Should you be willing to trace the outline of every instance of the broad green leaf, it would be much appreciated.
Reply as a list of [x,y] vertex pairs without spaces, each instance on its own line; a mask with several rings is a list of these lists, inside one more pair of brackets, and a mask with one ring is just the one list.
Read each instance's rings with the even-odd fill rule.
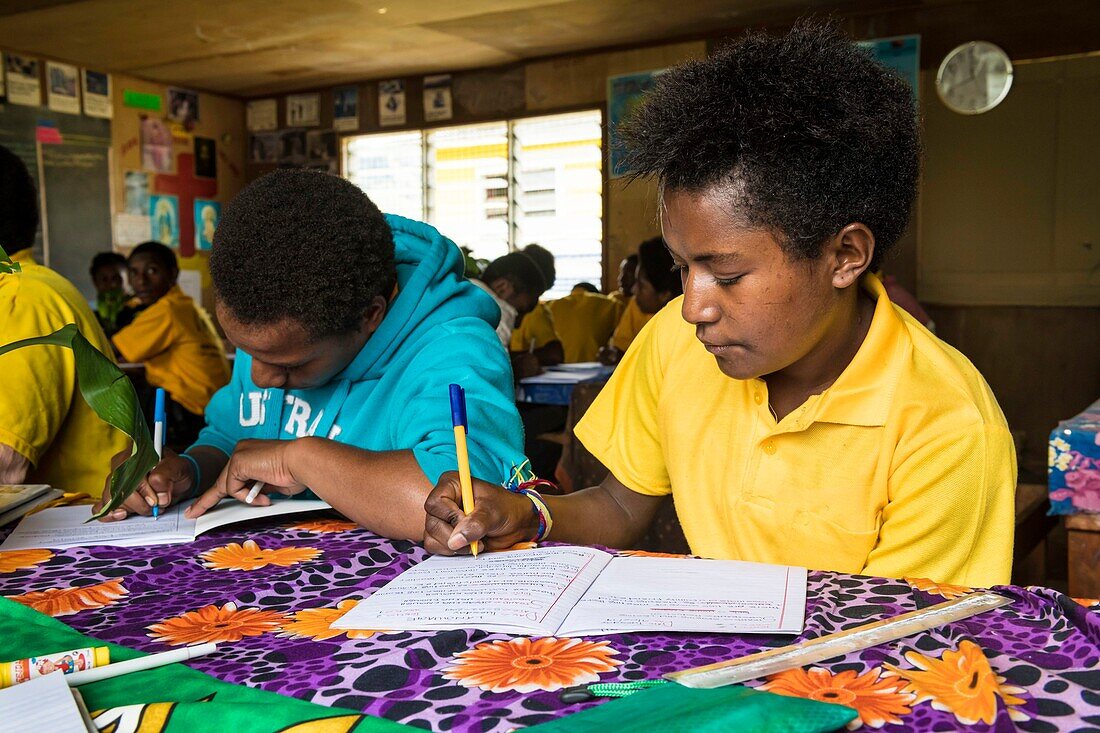
[[[158,462],[148,427],[140,408],[139,400],[132,384],[119,367],[92,345],[80,332],[75,324],[69,324],[51,334],[29,338],[0,346],[0,355],[22,348],[37,346],[69,347],[73,352],[77,374],[78,387],[85,401],[101,419],[126,433],[131,439],[131,455],[110,474],[110,500],[92,519],[101,517],[115,509],[137,489],[144,477]],[[13,273],[11,269],[4,270],[5,262],[13,264],[0,246],[0,273]]]
[[4,247],[0,246],[0,274],[9,273],[16,273],[21,272],[21,265],[13,261],[3,248]]

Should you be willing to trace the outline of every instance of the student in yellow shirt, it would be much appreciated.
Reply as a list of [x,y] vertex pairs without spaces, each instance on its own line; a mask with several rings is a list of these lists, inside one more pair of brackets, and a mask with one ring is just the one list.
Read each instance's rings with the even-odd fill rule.
[[608,343],[625,305],[598,292],[589,283],[578,283],[567,297],[552,301],[548,304],[555,327],[563,346],[565,363],[589,362],[596,360],[599,349]]
[[678,270],[674,268],[672,258],[662,238],[656,237],[645,241],[639,247],[635,296],[628,301],[624,312],[613,334],[609,345],[600,349],[598,360],[605,365],[616,365],[647,322],[660,310],[672,300],[683,293]]
[[[101,494],[112,456],[128,446],[127,436],[101,420],[79,394],[72,350],[56,346],[35,346],[15,350],[0,357],[0,484],[45,483],[65,490],[86,492],[96,497]],[[93,346],[113,359],[113,352],[94,315],[81,293],[64,277],[35,262],[31,252],[39,220],[35,185],[22,160],[0,145],[0,244],[20,267],[20,272],[0,274],[0,345],[54,332],[69,323],[74,323]]]
[[165,443],[182,446],[191,445],[204,425],[203,412],[212,395],[229,381],[231,372],[222,343],[208,314],[180,289],[177,283],[179,270],[175,254],[162,243],[149,241],[135,247],[128,260],[130,282],[137,298],[145,308],[131,323],[113,336],[112,341],[125,360],[145,363],[147,381],[153,387],[163,387],[167,393],[168,430]]
[[969,586],[1008,582],[1012,557],[1016,464],[1009,429],[989,387],[969,361],[891,303],[873,272],[905,229],[919,177],[920,141],[910,88],[831,26],[803,20],[784,36],[748,35],[714,56],[667,71],[627,128],[631,171],[658,176],[663,236],[681,272],[685,295],[647,324],[575,432],[610,472],[601,485],[563,497],[544,497],[551,522],[535,501],[487,483],[475,482],[476,511],[462,516],[457,477],[444,475],[427,501],[426,548],[439,553],[465,552],[473,539],[494,550],[543,533],[557,541],[630,547],[646,529],[663,498],[670,494],[692,551],[701,555],[890,577],[920,576]]
[[[517,380],[540,373],[543,366],[560,364],[564,358],[564,349],[554,326],[553,317],[546,303],[539,301],[532,310],[524,315],[511,335],[510,349],[514,375]],[[553,253],[537,244],[529,244],[521,251],[534,261],[543,275],[547,290],[552,287],[556,279],[556,269]]]

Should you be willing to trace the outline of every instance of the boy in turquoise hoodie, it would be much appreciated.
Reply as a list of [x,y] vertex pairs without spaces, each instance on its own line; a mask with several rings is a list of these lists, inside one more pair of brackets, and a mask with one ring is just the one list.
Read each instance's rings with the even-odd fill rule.
[[[167,453],[142,486],[110,519],[119,519],[204,492],[187,513],[197,517],[227,495],[243,499],[255,481],[264,481],[264,493],[301,494],[309,490],[358,523],[388,537],[420,540],[424,524],[423,501],[441,474],[457,467],[447,385],[457,383],[465,388],[469,423],[469,453],[472,472],[505,481],[523,459],[523,435],[514,400],[509,358],[494,330],[501,313],[491,298],[465,279],[462,253],[451,241],[426,224],[382,213],[357,187],[337,177],[305,170],[278,170],[252,183],[230,204],[216,232],[210,262],[218,320],[238,351],[231,383],[214,395],[206,411],[207,426],[182,456]],[[271,501],[262,494],[253,502],[261,506]]]

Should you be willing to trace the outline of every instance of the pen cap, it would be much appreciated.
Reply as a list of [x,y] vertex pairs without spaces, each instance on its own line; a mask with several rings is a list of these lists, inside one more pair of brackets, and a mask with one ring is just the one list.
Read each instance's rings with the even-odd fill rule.
[[162,388],[157,388],[155,394],[155,399],[154,420],[163,420],[165,415],[165,390]]
[[461,426],[468,430],[465,397],[463,388],[457,384],[449,384],[450,401],[452,416],[452,424],[456,427]]

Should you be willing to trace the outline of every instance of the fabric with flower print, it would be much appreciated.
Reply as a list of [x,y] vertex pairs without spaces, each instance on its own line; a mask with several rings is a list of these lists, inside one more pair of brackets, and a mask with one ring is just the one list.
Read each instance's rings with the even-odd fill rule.
[[31,568],[52,558],[55,553],[45,549],[26,549],[0,552],[0,573],[10,573],[20,569]]
[[823,668],[812,668],[808,670],[796,669],[769,676],[760,689],[778,694],[801,697],[823,702],[839,704],[854,708],[860,715],[847,728],[854,729],[864,725],[874,728],[880,728],[887,724],[901,724],[903,716],[908,715],[916,696],[903,690],[904,682],[883,677],[881,669],[873,669],[857,675],[854,670],[847,670],[834,674]]
[[349,639],[364,639],[372,636],[379,631],[364,629],[333,629],[330,625],[357,605],[358,599],[348,599],[340,602],[335,608],[323,608],[307,609],[295,612],[289,621],[283,624],[280,635],[295,638],[308,638],[317,641],[325,640],[346,634]]
[[289,547],[274,549],[264,549],[259,547],[255,541],[247,540],[243,544],[233,543],[203,553],[199,556],[207,568],[219,570],[238,570],[249,571],[261,569],[271,565],[286,567],[316,559],[321,554],[320,550],[307,547]]
[[538,639],[521,637],[507,641],[498,641],[481,644],[471,650],[458,653],[454,664],[444,670],[443,678],[454,680],[467,687],[476,687],[493,692],[516,692],[553,691],[572,686],[599,681],[601,673],[611,672],[621,663],[613,658],[617,653],[605,642],[590,642],[579,639],[546,637]]
[[1048,484],[1051,507],[1050,514],[1100,513],[1100,399],[1080,414],[1062,422],[1051,432],[1048,447]]
[[935,709],[953,713],[960,724],[971,725],[980,722],[992,725],[996,716],[998,697],[1002,700],[1013,720],[1026,720],[1030,717],[1016,707],[1026,702],[1020,695],[1026,691],[1022,688],[1005,684],[1005,678],[994,673],[980,647],[967,639],[960,643],[958,650],[945,650],[940,659],[934,659],[917,652],[907,652],[904,657],[917,670],[906,670],[894,665],[885,665],[890,672],[907,681],[906,691],[915,693],[919,701],[929,700]]
[[251,608],[238,609],[235,603],[231,602],[221,607],[210,605],[149,626],[150,638],[172,645],[187,645],[209,642],[234,642],[250,636],[255,636],[279,630],[284,616],[278,612]]
[[43,591],[35,591],[8,597],[13,600],[49,616],[56,617],[71,615],[86,610],[103,608],[117,602],[128,593],[120,579],[78,587],[48,589]]
[[926,578],[907,577],[903,579],[911,586],[916,589],[930,594],[937,595],[949,600],[959,598],[968,594],[973,593],[974,589],[969,587],[945,583],[938,583]]
[[289,525],[287,529],[316,533],[333,533],[344,532],[354,530],[360,527],[355,522],[339,519],[317,519],[319,520],[304,521]]

